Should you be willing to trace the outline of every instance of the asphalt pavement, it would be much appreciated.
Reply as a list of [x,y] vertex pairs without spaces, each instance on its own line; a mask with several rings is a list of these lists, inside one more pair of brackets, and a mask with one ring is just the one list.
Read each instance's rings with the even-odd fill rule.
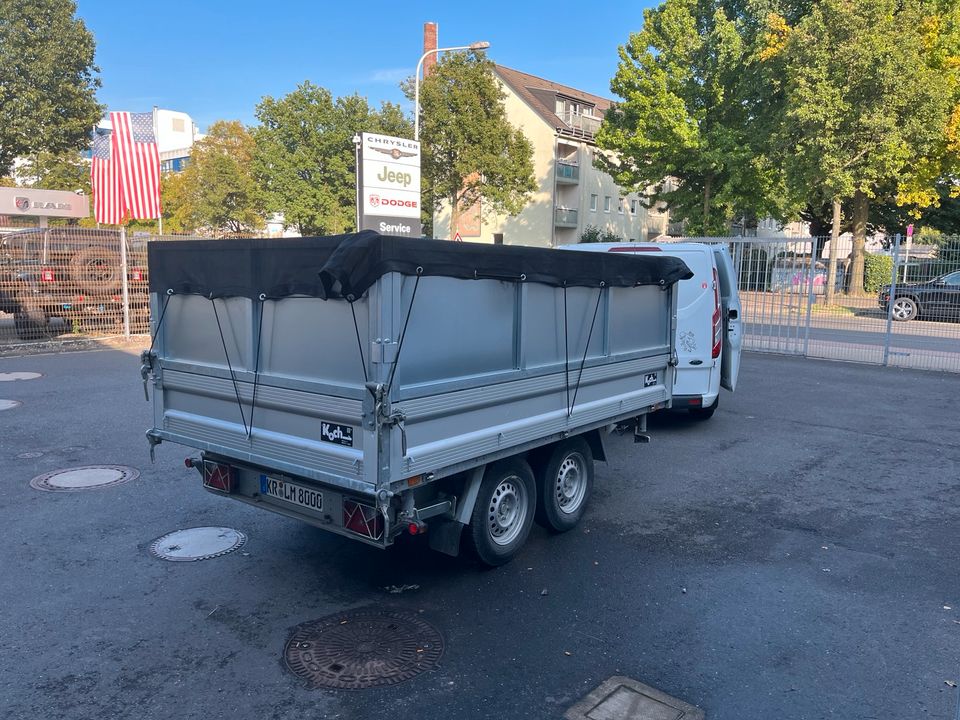
[[[0,524],[2,528],[0,714],[4,718],[268,719],[339,718],[556,718],[611,675],[626,675],[704,709],[709,720],[767,718],[951,718],[956,707],[960,666],[960,376],[746,353],[736,394],[724,393],[714,418],[703,423],[667,413],[651,419],[651,444],[635,445],[630,436],[609,438],[609,462],[599,464],[593,500],[579,528],[558,537],[536,528],[520,558],[496,571],[430,552],[420,537],[383,552],[203,491],[197,473],[182,467],[189,450],[164,443],[152,465],[143,433],[150,423],[134,352],[106,351],[0,358],[0,372],[43,372],[39,379],[0,382],[0,396],[23,404],[0,412]],[[310,690],[283,665],[283,646],[296,625],[347,609],[366,607],[415,613],[441,631],[446,648],[437,668],[393,687],[356,691]],[[165,562],[148,554],[149,543],[172,530],[209,525],[233,527],[249,536],[240,552],[196,563]],[[45,493],[30,487],[31,478],[55,470],[92,464],[133,465],[142,475],[129,483],[87,492]]]

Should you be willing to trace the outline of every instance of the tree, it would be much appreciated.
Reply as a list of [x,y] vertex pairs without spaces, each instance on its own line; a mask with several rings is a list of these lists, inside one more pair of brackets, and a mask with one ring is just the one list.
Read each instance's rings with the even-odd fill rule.
[[769,117],[757,110],[763,103],[752,57],[751,20],[746,8],[728,8],[714,0],[666,0],[660,6],[644,11],[644,27],[619,48],[620,61],[610,89],[623,99],[607,112],[596,140],[609,153],[599,158],[598,165],[612,175],[620,186],[646,194],[648,206],[663,201],[677,220],[685,220],[689,231],[696,234],[727,234],[729,221],[734,217],[783,217],[781,175],[766,157],[761,141],[767,136],[762,125]]
[[90,165],[82,157],[79,152],[73,151],[56,154],[45,152],[40,152],[26,158],[24,162],[15,169],[15,176],[19,185],[43,189],[71,191],[81,190],[86,196],[91,194]]
[[253,132],[256,143],[253,166],[255,176],[264,190],[268,210],[282,212],[287,223],[296,226],[303,235],[343,233],[356,228],[356,158],[353,137],[357,133],[366,131],[396,136],[412,136],[412,125],[396,104],[384,103],[379,111],[372,109],[365,98],[355,94],[334,99],[330,92],[306,81],[294,91],[278,100],[268,96],[256,107],[256,115],[261,124]]
[[187,167],[180,173],[166,175],[162,184],[164,216],[171,231],[209,230],[235,233],[260,229],[263,225],[266,211],[264,198],[253,176],[252,165],[255,149],[253,134],[238,121],[218,121],[211,126],[206,136],[194,144]]
[[[771,17],[772,23],[778,27],[764,59],[776,65],[784,80],[785,103],[780,138],[780,157],[786,169],[787,186],[796,195],[814,204],[826,200],[834,205],[834,236],[838,231],[841,202],[851,200],[854,237],[849,291],[856,294],[863,291],[864,245],[871,199],[880,199],[885,188],[895,188],[901,201],[919,207],[931,204],[937,196],[935,185],[952,164],[948,133],[957,99],[958,65],[949,48],[955,48],[960,17],[955,3],[913,0],[822,0],[792,28]],[[947,23],[943,13],[951,14]]]
[[[533,167],[533,146],[523,133],[508,122],[504,102],[505,95],[494,75],[491,62],[475,53],[446,53],[420,85],[420,127],[423,196],[432,198],[436,210],[445,202],[451,206],[451,235],[458,226],[461,212],[482,200],[493,213],[515,215],[523,209],[537,187]],[[405,88],[412,100],[411,88],[408,83]]]
[[8,174],[15,158],[33,156],[41,152],[57,154],[71,150],[81,150],[87,143],[92,127],[102,116],[103,107],[96,102],[95,93],[100,86],[99,69],[94,63],[95,41],[82,20],[74,17],[76,6],[71,0],[0,0],[0,175]]

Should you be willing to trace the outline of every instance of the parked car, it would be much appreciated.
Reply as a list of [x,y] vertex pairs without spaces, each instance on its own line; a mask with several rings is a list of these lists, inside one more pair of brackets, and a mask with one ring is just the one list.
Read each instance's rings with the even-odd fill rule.
[[[945,320],[952,319],[960,319],[960,269],[938,277],[926,282],[898,284],[895,289],[895,296],[892,303],[892,319],[899,321],[907,321],[915,319]],[[885,285],[879,290],[878,305],[886,312],[890,311],[890,285]]]
[[[62,318],[69,328],[76,323],[123,321],[120,231],[87,229],[71,227],[29,229],[11,233],[0,239],[0,311],[13,314],[18,338],[25,340],[41,339],[57,332],[49,322],[51,318]],[[146,258],[146,242],[138,238],[127,238],[128,290],[133,316],[142,324],[148,309]]]
[[679,281],[679,287],[675,339],[677,362],[672,401],[672,409],[686,409],[697,419],[710,419],[718,406],[721,386],[731,391],[735,390],[739,369],[742,342],[741,307],[732,259],[725,245],[711,245],[700,243],[583,243],[560,246],[564,250],[624,253],[655,253],[682,259],[694,274],[692,278]]

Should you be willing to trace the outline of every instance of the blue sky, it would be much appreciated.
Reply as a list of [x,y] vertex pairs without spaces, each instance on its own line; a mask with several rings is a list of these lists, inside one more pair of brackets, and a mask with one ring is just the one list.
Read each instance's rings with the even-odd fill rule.
[[383,100],[405,102],[397,83],[412,74],[422,51],[422,26],[427,20],[439,23],[439,46],[465,45],[482,39],[491,42],[490,58],[499,63],[610,98],[609,83],[618,63],[617,48],[642,24],[643,9],[654,2],[583,2],[571,5],[544,2],[338,3],[287,1],[265,2],[205,0],[132,3],[104,0],[77,0],[78,13],[95,35],[103,85],[98,98],[112,110],[149,111],[154,105],[191,114],[202,131],[216,119],[237,119],[253,124],[255,104],[265,95],[282,96],[307,79],[339,96],[359,92],[377,105]]

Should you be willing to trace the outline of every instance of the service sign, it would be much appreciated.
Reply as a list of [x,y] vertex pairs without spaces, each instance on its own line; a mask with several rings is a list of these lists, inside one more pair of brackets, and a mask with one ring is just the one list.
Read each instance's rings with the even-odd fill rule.
[[370,133],[362,133],[359,174],[359,204],[361,229],[372,229],[385,234],[420,237],[422,230],[420,219],[421,209],[420,182],[420,143],[413,140]]
[[65,191],[39,190],[15,187],[11,188],[3,187],[0,191],[0,215],[13,216],[19,215],[26,216],[82,218],[89,216],[89,200],[86,195]]

